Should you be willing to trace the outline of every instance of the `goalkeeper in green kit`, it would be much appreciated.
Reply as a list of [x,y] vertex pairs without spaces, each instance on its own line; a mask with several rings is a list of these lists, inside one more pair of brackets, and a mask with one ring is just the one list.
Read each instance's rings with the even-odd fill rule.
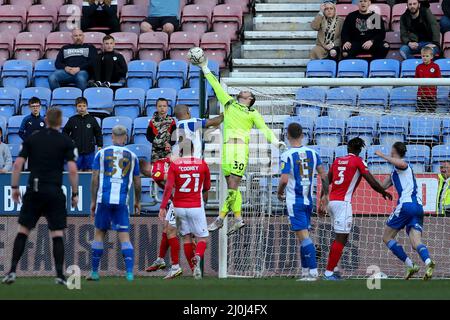
[[283,151],[286,147],[285,143],[278,140],[273,131],[268,128],[263,118],[257,110],[252,107],[255,102],[255,95],[249,91],[241,91],[237,97],[237,101],[230,96],[223,88],[207,66],[207,60],[205,57],[205,61],[198,64],[201,68],[205,77],[212,87],[219,101],[224,107],[224,119],[223,123],[224,127],[224,135],[222,151],[222,170],[227,182],[227,196],[219,215],[215,221],[208,226],[208,231],[214,231],[219,229],[223,226],[223,221],[230,211],[234,212],[235,221],[234,225],[230,227],[228,234],[229,235],[239,230],[245,225],[241,216],[242,196],[238,188],[247,166],[248,162],[250,133],[252,128],[255,127],[261,131],[268,141]]

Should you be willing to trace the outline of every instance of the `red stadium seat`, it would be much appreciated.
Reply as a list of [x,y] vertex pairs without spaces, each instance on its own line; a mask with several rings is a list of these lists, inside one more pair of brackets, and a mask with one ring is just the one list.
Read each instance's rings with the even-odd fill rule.
[[133,0],[128,2],[131,4],[136,5],[143,7],[145,10],[146,16],[148,13],[148,6],[150,1],[146,0]]
[[181,19],[182,29],[186,32],[196,32],[200,34],[204,33],[209,29],[211,22],[211,15],[212,11],[210,7],[193,4],[195,5],[188,5],[184,7]]
[[26,8],[22,6],[8,5],[2,5],[0,8],[0,32],[4,32],[9,33],[16,35],[23,30],[26,22],[26,17],[27,13]]
[[200,42],[200,35],[196,33],[190,32],[186,32],[180,31],[182,32],[176,32],[172,33],[170,37],[169,50],[169,59],[176,60],[187,60],[187,53],[191,47],[198,47]]
[[392,8],[391,28],[394,31],[400,31],[400,18],[403,13],[407,10],[407,6],[406,3],[398,3],[400,4],[395,4]]
[[46,35],[53,31],[57,21],[57,14],[58,14],[57,10],[54,6],[50,5],[33,5],[28,9],[27,27],[28,31],[33,32],[40,32]]
[[2,66],[5,61],[11,58],[11,54],[13,51],[14,40],[14,36],[13,34],[5,33],[0,33],[0,66]]
[[214,32],[224,33],[228,34],[229,38],[233,41],[238,40],[238,33],[241,27],[243,14],[242,13],[242,9],[240,6],[230,5],[225,4],[214,7],[212,20]]
[[27,9],[32,6],[35,1],[33,0],[9,0],[9,2],[8,4],[17,6],[21,6]]
[[122,54],[127,62],[127,63],[132,60],[137,51],[137,48],[138,38],[137,34],[129,32],[117,32],[111,34],[115,39],[115,44],[116,42],[115,49],[118,51]]
[[67,1],[65,0],[41,0],[38,2],[42,5],[50,5],[54,6],[57,10]]
[[247,0],[225,0],[224,3],[225,4],[232,5],[236,5],[241,6],[242,10],[243,13],[245,14],[249,12],[249,1]]
[[444,55],[446,58],[450,58],[450,32],[446,32],[444,35],[443,43],[442,48]]
[[63,45],[69,44],[73,42],[71,32],[53,32],[47,35],[45,51],[45,54],[46,58],[51,59],[56,59],[56,57],[60,49]]
[[430,9],[431,11],[434,15],[439,22],[441,18],[444,15],[441,4],[439,3],[430,3]]
[[33,63],[42,58],[44,52],[45,46],[45,36],[43,33],[29,32],[24,32],[18,34],[15,40],[15,49],[14,58],[18,60],[29,60],[33,62]]
[[386,59],[393,59],[401,61],[403,60],[399,53],[399,48],[400,48],[402,44],[399,31],[392,31],[390,32],[386,32],[386,34],[385,41],[389,43],[390,45],[390,50],[387,55]]
[[58,17],[58,27],[60,31],[70,31],[74,29],[72,28],[78,27],[80,26],[80,22],[82,13],[81,6],[76,5],[72,4],[67,4],[69,5],[64,5],[60,7]]
[[336,14],[341,17],[345,18],[348,14],[354,11],[358,10],[358,8],[356,5],[350,4],[337,4],[336,7]]
[[201,46],[209,60],[216,60],[219,64],[220,68],[226,67],[226,60],[229,55],[230,51],[230,40],[226,34],[221,34],[214,32],[204,33],[201,39]]
[[103,38],[106,34],[101,32],[97,32],[93,31],[94,32],[85,32],[84,35],[84,42],[87,43],[94,45],[94,46],[99,52],[102,50],[103,46]]
[[168,43],[169,41],[168,34],[164,32],[149,32],[140,34],[138,48],[139,60],[150,60],[154,61],[158,63],[165,58],[166,53],[168,49]]
[[369,9],[381,16],[385,24],[385,29],[388,30],[389,30],[391,14],[391,6],[385,3],[375,3],[370,6]]
[[147,15],[147,11],[145,7],[140,5],[126,5],[122,7],[120,22],[120,30],[123,32],[131,32],[135,33],[139,35],[140,33],[140,23],[145,19]]
[[216,0],[195,0],[194,3],[195,5],[199,5],[203,7],[207,7],[212,11],[214,7],[218,4],[218,1]]

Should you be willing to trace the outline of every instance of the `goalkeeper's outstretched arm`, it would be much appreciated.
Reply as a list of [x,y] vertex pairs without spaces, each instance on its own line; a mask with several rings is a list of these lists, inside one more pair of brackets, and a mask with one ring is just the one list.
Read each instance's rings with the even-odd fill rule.
[[204,73],[205,77],[210,84],[214,91],[218,100],[224,107],[228,107],[230,103],[234,100],[222,87],[217,79],[212,73],[208,67],[207,64],[207,60],[204,61],[204,62],[199,65]]
[[281,141],[277,138],[272,130],[268,127],[260,113],[256,111],[254,111],[253,121],[256,128],[258,129],[263,133],[265,137],[270,143],[283,151],[286,147],[285,143]]

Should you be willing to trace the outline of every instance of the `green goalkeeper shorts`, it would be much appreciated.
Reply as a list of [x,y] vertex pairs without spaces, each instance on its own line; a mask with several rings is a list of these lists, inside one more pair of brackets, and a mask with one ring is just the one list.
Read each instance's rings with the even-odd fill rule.
[[222,169],[224,176],[234,175],[241,177],[244,175],[248,163],[249,149],[248,144],[240,144],[224,143],[222,150]]

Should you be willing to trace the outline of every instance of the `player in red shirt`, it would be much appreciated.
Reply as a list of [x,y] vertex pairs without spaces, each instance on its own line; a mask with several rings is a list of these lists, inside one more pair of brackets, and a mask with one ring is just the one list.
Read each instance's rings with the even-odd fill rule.
[[364,140],[358,137],[350,140],[347,145],[348,155],[341,157],[335,159],[328,173],[328,180],[330,183],[331,191],[329,195],[329,202],[328,209],[333,219],[333,226],[336,238],[331,245],[327,267],[324,276],[324,280],[340,280],[340,275],[334,273],[351,230],[352,224],[352,207],[351,202],[353,194],[363,177],[375,191],[379,193],[386,199],[392,200],[392,195],[386,192],[377,180],[372,175],[369,171],[365,162],[359,156],[362,150],[365,146]]
[[[167,212],[167,204],[172,194],[173,188],[175,188],[173,199],[175,214],[180,224],[179,230],[185,244],[184,248],[186,258],[194,264],[193,274],[196,279],[202,279],[202,273],[200,263],[203,259],[207,244],[208,233],[205,210],[203,204],[207,202],[207,198],[208,192],[211,186],[210,173],[208,166],[204,160],[193,157],[193,144],[191,140],[185,138],[179,144],[182,156],[172,162],[169,168],[168,176],[160,209],[159,216],[161,220],[164,220]],[[171,251],[172,267],[166,278],[170,278],[172,274],[181,274],[178,262],[179,247],[174,249],[171,245]],[[197,243],[194,255],[192,248],[186,244],[192,244],[192,236],[196,237]]]
[[[426,46],[422,48],[421,53],[423,63],[418,65],[415,72],[415,78],[441,78],[441,73],[439,65],[438,65],[432,61],[433,57],[433,49]],[[436,106],[437,94],[437,90],[436,86],[419,86],[417,96],[417,112],[435,112]]]

